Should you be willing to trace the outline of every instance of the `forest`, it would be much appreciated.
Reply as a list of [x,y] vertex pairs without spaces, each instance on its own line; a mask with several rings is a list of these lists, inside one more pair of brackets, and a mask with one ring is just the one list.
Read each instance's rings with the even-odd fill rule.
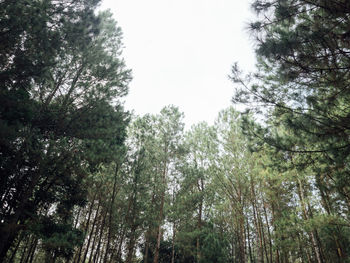
[[[257,18],[250,24],[257,60],[256,71],[252,73],[241,72],[238,64],[233,65],[230,76],[232,83],[232,106],[219,112],[213,125],[203,122],[184,129],[184,113],[175,105],[167,105],[157,114],[136,115],[124,109],[123,103],[133,75],[123,58],[122,32],[111,12],[99,10],[100,0],[0,0],[0,262],[13,263],[230,263],[303,263],[350,262],[350,0],[256,0],[251,4]],[[245,105],[241,112],[235,110],[235,105]]]

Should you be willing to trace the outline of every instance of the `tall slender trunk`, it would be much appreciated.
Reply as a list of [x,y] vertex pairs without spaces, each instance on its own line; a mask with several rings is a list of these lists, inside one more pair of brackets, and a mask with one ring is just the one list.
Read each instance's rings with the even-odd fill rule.
[[246,226],[247,236],[248,244],[249,258],[251,263],[255,262],[255,259],[254,261],[251,247],[251,241],[249,227],[249,223],[247,218],[246,222]]
[[124,243],[125,234],[126,230],[124,226],[122,233],[120,237],[120,239],[118,247],[116,254],[117,261],[115,262],[121,262],[122,249],[123,241]]
[[20,263],[24,263],[27,262],[28,258],[29,258],[30,250],[32,242],[31,239],[33,237],[29,236],[25,241],[26,243],[23,250],[20,261]]
[[35,242],[34,247],[31,252],[30,258],[29,259],[29,263],[32,263],[34,259],[36,248],[38,243],[38,239],[35,239]]
[[30,259],[33,249],[34,245],[34,243],[33,243],[35,238],[33,237],[31,241],[29,243],[29,249],[25,258],[23,262],[26,263],[28,263]]
[[[197,224],[197,228],[199,232],[200,233],[202,226],[203,200],[203,196],[202,196],[199,204],[198,219]],[[199,263],[201,258],[200,238],[198,235],[196,241],[197,258],[197,262]],[[203,193],[204,187],[204,183],[202,178],[200,178],[200,179],[197,186],[199,191]]]
[[[95,250],[95,246],[98,236],[98,230],[97,228],[93,239],[93,242],[92,243],[90,255],[88,259],[88,263],[91,263],[93,258],[95,254],[94,255]],[[85,261],[81,262],[84,263],[85,263]]]
[[107,242],[102,242],[102,244],[101,253],[100,253],[98,258],[97,263],[103,263],[106,249]]
[[[100,203],[98,200],[98,205],[95,216],[93,223],[92,228],[90,232],[87,245],[83,258],[82,262],[84,263],[86,259],[90,244],[91,240],[91,239],[93,235],[97,220],[97,219],[99,215]],[[79,257],[77,262],[78,263],[79,263]],[[95,242],[95,237],[94,240]]]
[[263,262],[264,261],[263,256],[263,246],[262,235],[260,226],[257,215],[257,209],[258,211],[256,204],[256,197],[254,184],[252,178],[250,178],[251,192],[252,197],[251,200],[252,205],[253,209],[253,221],[255,228],[257,232],[258,240],[259,259],[259,262]]
[[175,223],[173,223],[173,227],[172,242],[172,248],[171,259],[171,263],[174,263],[175,261],[175,237],[176,227]]
[[24,262],[27,263],[32,261],[34,256],[38,241],[38,239],[34,237],[33,238],[32,242],[30,242],[30,248],[28,252],[27,256]]
[[[148,263],[149,252],[150,246],[150,238],[152,234],[152,228],[150,225],[145,235],[145,252],[144,257],[143,259],[144,263]],[[153,191],[153,192],[151,200],[151,204],[153,204],[155,201],[155,185]]]
[[131,263],[133,258],[135,245],[136,241],[136,237],[135,233],[136,229],[136,225],[134,224],[131,229],[131,234],[128,245],[127,249],[128,251],[127,257],[125,263]]
[[266,240],[264,228],[260,213],[259,212],[258,210],[258,222],[260,226],[262,234],[263,246],[265,254],[266,260],[268,263],[269,261],[268,253],[267,251]]
[[[105,223],[107,214],[107,210],[102,217],[102,221],[100,227],[100,233],[98,241],[98,243],[95,254],[93,258],[93,262],[96,263],[98,258],[99,255],[100,257],[101,248],[100,250],[103,237],[103,232],[105,227]],[[89,261],[90,263],[90,258]]]
[[112,196],[110,202],[109,212],[108,229],[107,243],[106,246],[104,258],[103,262],[106,263],[107,263],[109,250],[111,237],[112,235],[112,220],[113,208],[115,200],[117,189],[117,178],[119,169],[119,165],[117,163],[116,165],[114,179],[113,185],[113,189]]
[[245,234],[244,217],[242,209],[243,209],[241,206],[240,211],[241,209],[240,214],[238,217],[239,224],[238,228],[239,238],[239,253],[240,261],[241,263],[245,263],[245,246],[246,248],[245,239],[246,241]]
[[[158,224],[157,235],[157,241],[154,255],[154,259],[153,263],[158,263],[159,259],[159,254],[160,244],[162,233],[161,225],[162,221],[161,219],[160,219]],[[161,203],[160,212],[159,217],[162,218],[163,218],[164,199],[164,197],[165,193],[162,194]]]
[[9,263],[12,263],[14,261],[15,255],[16,255],[21,242],[22,242],[23,239],[25,234],[23,230],[21,234],[19,237],[16,245],[13,251],[12,252],[11,256],[9,260]]
[[149,239],[150,231],[149,229],[145,235],[145,249],[143,262],[146,263],[148,263],[149,246],[149,241],[150,243]]
[[29,249],[30,245],[30,237],[26,237],[25,240],[25,245],[23,249],[20,261],[20,263],[23,263],[24,262],[26,257],[27,249]]
[[266,207],[266,203],[263,197],[263,207],[264,215],[266,223],[268,237],[269,245],[269,253],[270,257],[269,255],[270,261],[268,262],[272,263],[273,261],[272,243],[272,241],[270,229],[270,225],[267,214]]
[[[96,191],[91,202],[88,212],[88,218],[85,225],[84,232],[87,233],[89,227],[91,216],[92,215],[93,207],[97,193]],[[76,259],[73,260],[73,262],[79,263],[81,256],[82,251],[84,244],[84,242],[80,247]]]
[[[298,185],[298,193],[302,208],[305,220],[309,220],[309,215],[307,210],[305,201],[304,192],[300,179],[298,177],[297,181]],[[319,249],[315,235],[314,231],[311,231],[308,233],[309,235],[312,243],[312,247],[316,257],[318,263],[323,263],[323,261],[321,257]]]
[[[159,255],[160,243],[162,235],[162,230],[161,228],[163,220],[164,214],[163,216],[164,210],[164,204],[165,198],[166,184],[167,166],[167,162],[165,162],[164,165],[162,176],[162,185],[163,187],[161,195],[161,200],[159,216],[158,221],[157,237],[157,241],[155,250],[153,263],[158,263],[159,259]],[[167,153],[167,146],[165,149],[165,153]]]
[[83,207],[79,207],[76,219],[74,224],[74,228],[77,228],[78,222],[79,224],[79,219],[82,208]]

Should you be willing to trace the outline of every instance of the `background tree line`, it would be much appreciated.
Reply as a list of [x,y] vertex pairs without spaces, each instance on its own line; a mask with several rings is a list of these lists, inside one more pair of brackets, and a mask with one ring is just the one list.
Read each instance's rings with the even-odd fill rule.
[[237,86],[233,101],[246,104],[246,113],[240,113],[231,108],[221,111],[213,125],[202,122],[184,131],[183,114],[176,106],[165,106],[159,113],[133,117],[123,109],[119,99],[126,95],[131,75],[121,56],[122,42],[121,31],[109,12],[96,12],[99,0],[59,1],[15,1],[5,0],[0,3],[1,24],[0,43],[1,78],[0,102],[0,262],[141,262],[145,263],[174,262],[349,262],[350,245],[349,140],[349,109],[350,3],[345,0],[306,0],[256,1],[252,5],[258,16],[258,21],[250,25],[256,37],[258,73],[246,76],[234,65],[231,77]]

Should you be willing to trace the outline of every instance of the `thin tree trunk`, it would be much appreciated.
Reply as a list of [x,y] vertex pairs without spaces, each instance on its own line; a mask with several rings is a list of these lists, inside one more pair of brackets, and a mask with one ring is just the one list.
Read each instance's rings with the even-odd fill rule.
[[[161,200],[159,216],[158,221],[157,240],[154,256],[154,260],[153,263],[158,263],[159,259],[159,255],[160,243],[162,235],[162,229],[161,229],[163,218],[165,196],[166,186],[166,180],[167,168],[167,164],[165,161],[162,177],[162,182],[164,189],[162,189]],[[165,154],[167,151],[167,147],[165,150]]]
[[38,239],[35,239],[35,244],[34,248],[31,253],[29,263],[32,263],[34,259],[36,248],[38,243]]
[[269,244],[270,261],[268,262],[273,263],[273,259],[272,244],[271,234],[270,230],[270,226],[267,214],[266,208],[266,204],[264,198],[263,201],[263,206],[264,216],[265,218],[268,236]]
[[96,250],[96,252],[94,256],[93,261],[95,263],[97,262],[97,256],[101,254],[100,252],[101,252],[100,250],[101,244],[103,237],[103,231],[105,227],[105,223],[107,214],[107,211],[106,211],[102,219],[102,221],[100,227],[100,232],[98,244]]
[[[90,233],[88,240],[87,246],[86,248],[82,262],[84,263],[86,259],[90,244],[91,240],[91,239],[93,235],[97,220],[97,219],[99,215],[100,203],[98,200],[98,205],[96,213]],[[78,263],[79,261],[79,257],[77,262]],[[94,240],[95,242],[95,238],[94,236]]]
[[171,259],[171,263],[174,263],[175,261],[175,238],[176,226],[174,222],[173,224],[173,228],[172,243],[172,250]]
[[113,189],[112,196],[110,202],[109,215],[108,228],[108,232],[106,248],[103,262],[106,263],[107,263],[109,250],[111,237],[112,233],[112,214],[115,200],[117,189],[116,190],[117,182],[117,177],[119,169],[119,165],[117,163],[116,165],[114,179],[113,185]]
[[31,243],[29,251],[25,261],[25,263],[31,262],[33,259],[35,251],[37,246],[37,242],[38,242],[37,238],[33,238],[32,242]]
[[260,225],[258,222],[257,215],[256,198],[254,185],[251,177],[251,189],[252,199],[251,201],[253,209],[253,221],[257,232],[259,249],[259,262],[263,262],[264,261],[263,256],[263,246],[262,235],[260,227]]
[[107,244],[107,242],[102,242],[101,254],[100,252],[97,263],[103,263],[105,255],[106,248]]
[[13,251],[12,252],[11,256],[9,260],[9,263],[12,263],[14,260],[16,254],[20,245],[20,244],[22,241],[24,237],[24,231],[23,231],[18,239],[18,241]]
[[[152,231],[150,225],[149,228],[146,233],[145,236],[145,249],[144,260],[143,258],[144,263],[148,263],[149,252],[150,246],[150,238]],[[154,187],[152,196],[151,203],[152,205],[155,201],[155,187]]]
[[[243,211],[240,211],[241,214],[239,216],[239,244],[240,250],[239,248],[240,254],[240,261],[241,263],[245,263],[245,235],[244,218]],[[242,209],[244,208],[239,208]]]
[[268,252],[267,251],[266,240],[264,228],[260,213],[259,214],[259,210],[257,214],[258,218],[258,223],[260,226],[261,231],[262,235],[263,246],[263,250],[265,253],[266,261],[269,262]]
[[145,246],[144,261],[143,259],[144,263],[148,263],[149,246],[149,234],[151,234],[147,232],[145,238]]
[[125,236],[125,232],[126,230],[124,226],[120,239],[119,244],[117,251],[117,262],[121,262],[121,261],[120,258],[121,260],[122,249],[122,245],[124,241]]
[[[298,179],[298,188],[299,186],[298,192],[299,198],[301,203],[304,216],[305,220],[309,220],[309,216],[306,207],[303,189],[302,186],[300,179]],[[312,244],[312,247],[316,257],[318,263],[323,263],[323,261],[321,257],[315,235],[313,231],[311,231],[307,234],[309,234]]]
[[25,261],[25,259],[28,252],[27,251],[27,250],[30,246],[30,237],[31,236],[27,237],[26,236],[25,241],[27,241],[25,245],[21,256],[20,263],[26,262]]
[[[160,221],[158,226],[157,233],[157,241],[154,255],[154,259],[153,263],[158,263],[159,259],[160,240],[161,240],[162,233],[161,228],[161,223]],[[162,218],[163,214],[163,206],[162,204],[160,211],[160,215]],[[162,197],[162,202],[160,203],[164,204],[164,197]]]
[[[197,224],[197,228],[199,232],[200,233],[202,226],[203,201],[203,197],[202,196],[200,202],[199,206],[198,219]],[[197,258],[197,262],[199,263],[201,258],[201,255],[200,250],[201,252],[200,244],[200,240],[198,235],[196,240]],[[199,192],[203,192],[204,188],[204,183],[202,178],[201,177],[197,185]]]
[[[96,232],[94,236],[92,244],[91,249],[90,255],[88,259],[88,263],[92,263],[91,262],[94,256],[95,249],[95,245],[97,240],[98,234],[98,232],[99,234],[98,229],[96,229]],[[85,261],[82,262],[85,263]]]
[[251,263],[253,263],[256,261],[254,260],[253,259],[253,258],[251,246],[251,242],[249,228],[249,223],[247,218],[246,222],[246,226],[247,234],[248,244],[249,258]]
[[[93,197],[93,201],[92,199],[88,212],[88,218],[86,222],[85,229],[84,227],[84,232],[87,233],[88,231],[89,226],[92,213],[93,209],[93,207],[97,193],[96,191]],[[83,244],[80,246],[79,251],[77,255],[77,259],[75,260],[74,258],[74,262],[79,263],[80,261],[82,250],[84,245],[84,241]]]
[[134,249],[136,241],[135,230],[136,232],[136,225],[133,225],[131,229],[131,234],[127,250],[128,250],[127,258],[126,259],[125,263],[131,263],[134,253]]
[[78,222],[79,224],[79,219],[82,208],[83,207],[79,207],[78,212],[75,223],[74,224],[74,228],[77,228]]

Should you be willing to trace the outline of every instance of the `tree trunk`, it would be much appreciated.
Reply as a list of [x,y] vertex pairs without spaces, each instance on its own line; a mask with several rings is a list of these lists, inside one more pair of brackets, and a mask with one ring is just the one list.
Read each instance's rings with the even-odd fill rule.
[[32,263],[34,259],[36,248],[38,243],[38,239],[35,239],[35,242],[34,247],[31,252],[30,258],[29,259],[29,263]]
[[106,248],[103,262],[106,263],[107,263],[109,250],[111,237],[112,235],[112,216],[113,208],[117,191],[117,178],[119,169],[119,165],[117,164],[116,164],[114,180],[113,185],[113,189],[112,196],[110,202],[109,215],[108,228],[108,232]]
[[[86,259],[90,244],[91,240],[91,239],[93,235],[97,220],[97,219],[99,215],[100,203],[98,200],[98,205],[95,216],[90,234],[88,238],[88,242],[87,245],[83,258],[82,262],[84,263]],[[79,263],[79,261],[80,257],[79,256],[77,263]],[[95,242],[95,237],[94,240]]]
[[263,207],[264,215],[266,223],[267,231],[268,235],[269,247],[269,253],[270,257],[269,255],[270,261],[268,262],[272,263],[273,261],[272,243],[270,228],[270,226],[267,214],[266,208],[266,204],[264,198],[263,201]]
[[128,250],[127,258],[126,259],[125,263],[131,263],[134,253],[134,249],[136,241],[136,235],[135,233],[136,229],[136,225],[133,225],[131,229],[130,237],[127,250]]
[[[106,211],[103,216],[102,221],[100,227],[100,233],[98,241],[98,246],[97,244],[96,252],[93,258],[93,262],[95,263],[97,262],[98,256],[102,255],[100,250],[103,237],[103,232],[105,227],[105,223],[107,214],[107,211]],[[89,261],[90,263],[90,258]]]
[[26,259],[26,256],[28,252],[27,251],[30,247],[30,236],[29,236],[25,238],[25,246],[24,246],[20,261],[20,263],[24,263]]
[[257,213],[256,199],[255,190],[252,178],[250,178],[251,190],[251,194],[252,196],[251,201],[253,209],[253,221],[256,231],[257,231],[258,243],[259,248],[258,249],[259,253],[259,257],[258,261],[261,262],[263,262],[264,261],[263,256],[263,246],[262,235],[260,225],[258,222]]
[[[91,202],[88,212],[88,218],[86,222],[85,229],[84,227],[84,232],[87,233],[89,226],[92,213],[93,209],[93,207],[97,193],[95,192],[93,199]],[[79,251],[77,255],[77,259],[74,259],[73,262],[79,263],[80,261],[82,250],[84,245],[84,241],[83,244],[80,246]]]
[[79,207],[77,215],[76,220],[74,224],[74,228],[77,228],[78,222],[79,224],[79,219],[82,208],[83,207]]
[[[305,202],[304,193],[300,179],[298,178],[297,182],[298,184],[298,193],[299,197],[302,207],[303,213],[305,220],[308,220],[309,218],[308,211],[307,211]],[[309,235],[312,243],[312,247],[316,257],[318,263],[323,263],[320,253],[315,235],[313,231],[311,231],[308,233]]]
[[[200,233],[202,226],[203,200],[203,196],[202,196],[200,201],[198,215],[197,228],[199,232]],[[198,235],[196,241],[197,258],[197,262],[199,263],[201,258],[200,238]],[[198,189],[200,193],[203,193],[204,187],[204,183],[202,178],[201,177],[197,185]]]
[[253,260],[253,256],[251,246],[251,241],[249,227],[249,223],[247,218],[246,224],[247,236],[248,244],[249,258],[251,263],[255,262],[255,260]]
[[145,236],[145,250],[143,262],[146,263],[148,263],[149,246],[149,244],[150,241],[149,240],[150,230],[148,230]]
[[260,227],[262,236],[262,240],[263,250],[265,253],[266,261],[269,262],[269,260],[266,244],[266,239],[265,235],[264,226],[262,220],[261,215],[258,209],[257,211],[257,215],[258,223]]
[[[160,243],[162,234],[161,225],[159,221],[159,223],[157,233],[157,241],[154,255],[154,259],[153,263],[158,263],[159,259],[159,255]],[[161,207],[160,215],[163,216],[163,207]],[[163,200],[162,204],[164,202]]]
[[18,239],[17,243],[13,251],[12,252],[11,256],[9,260],[9,263],[12,263],[14,261],[15,255],[16,255],[21,242],[22,242],[22,241],[24,237],[25,233],[24,234],[23,230],[19,238]]
[[[159,215],[158,221],[157,240],[154,256],[154,260],[153,263],[158,263],[159,259],[159,255],[160,243],[162,235],[162,230],[161,228],[163,220],[164,204],[165,198],[166,184],[167,166],[167,162],[165,162],[164,165],[162,177],[162,184],[164,189],[162,189],[161,198],[160,210]],[[165,153],[167,152],[167,148],[166,147]]]
[[175,261],[175,237],[176,227],[174,222],[173,224],[173,228],[172,243],[172,248],[171,259],[171,263],[174,263]]

